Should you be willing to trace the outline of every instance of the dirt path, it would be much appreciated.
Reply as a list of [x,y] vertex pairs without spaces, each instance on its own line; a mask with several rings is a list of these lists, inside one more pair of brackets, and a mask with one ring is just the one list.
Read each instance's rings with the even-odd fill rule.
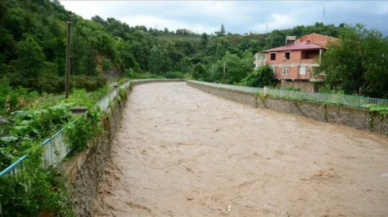
[[161,83],[136,86],[131,95],[113,148],[112,161],[107,167],[94,206],[94,216],[239,216],[388,216],[388,144],[387,137],[351,128],[314,121],[304,118],[261,109],[254,109],[207,94],[187,86],[183,83]]

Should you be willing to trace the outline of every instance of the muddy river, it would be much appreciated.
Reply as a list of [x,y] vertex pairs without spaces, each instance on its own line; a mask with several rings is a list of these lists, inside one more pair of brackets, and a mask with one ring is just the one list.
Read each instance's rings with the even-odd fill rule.
[[388,216],[388,144],[387,137],[343,126],[314,121],[303,117],[280,113],[264,109],[256,109],[207,94],[188,86],[184,83],[156,83],[136,86],[130,96],[112,151],[112,160],[107,166],[94,203],[93,216],[177,216],[285,216]]

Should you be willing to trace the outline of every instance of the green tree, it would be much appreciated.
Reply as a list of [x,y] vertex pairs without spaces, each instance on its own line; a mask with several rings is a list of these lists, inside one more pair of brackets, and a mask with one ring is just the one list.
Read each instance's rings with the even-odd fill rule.
[[246,77],[249,72],[252,71],[253,65],[253,57],[251,53],[249,58],[248,56],[249,52],[245,53],[243,57],[241,59],[238,55],[227,52],[225,56],[215,64],[215,71],[212,80],[216,82],[222,82],[224,74],[224,63],[225,65],[225,83],[232,84],[240,82],[242,79]]
[[286,34],[283,32],[278,30],[274,30],[267,38],[267,47],[268,49],[277,47],[284,46],[285,44]]
[[43,69],[45,57],[43,53],[42,49],[32,36],[27,35],[24,40],[18,43],[17,48],[17,53],[19,57],[17,61],[17,66],[24,78],[27,83],[23,83],[29,87],[34,87],[38,78],[39,72]]
[[107,24],[107,23],[104,19],[97,15],[93,17],[92,18],[91,20],[95,22],[99,23],[104,26],[108,25]]
[[203,48],[204,46],[204,49],[207,45],[208,41],[208,37],[206,33],[203,33],[201,37],[201,44]]
[[205,67],[200,63],[199,63],[195,65],[194,66],[192,72],[192,77],[197,80],[205,80],[206,76],[207,76]]
[[216,61],[217,60],[218,60],[224,57],[227,51],[228,46],[229,48],[229,43],[226,39],[222,38],[218,40],[217,43],[216,51],[214,56]]
[[322,56],[320,66],[314,73],[326,73],[325,82],[332,86],[339,86],[343,88],[346,93],[360,93],[361,89],[363,94],[378,97],[388,96],[388,42],[383,37],[382,33],[376,30],[367,30],[364,25],[358,24],[355,26],[351,26],[341,29],[339,40],[329,44],[328,49]]
[[223,24],[221,26],[221,31],[219,32],[223,35],[221,36],[224,36],[226,32]]
[[216,32],[217,36],[225,36],[225,32],[226,34],[225,29],[223,23],[221,26],[221,30],[218,32]]
[[149,67],[148,67],[150,72],[155,74],[159,74],[161,73],[162,63],[162,54],[158,47],[154,45],[152,49],[151,50],[151,54],[149,60]]
[[274,77],[274,73],[272,69],[272,68],[267,65],[263,65],[259,67],[258,68],[258,69],[251,73],[245,78],[243,79],[241,83],[246,86],[257,87],[272,86],[275,78]]

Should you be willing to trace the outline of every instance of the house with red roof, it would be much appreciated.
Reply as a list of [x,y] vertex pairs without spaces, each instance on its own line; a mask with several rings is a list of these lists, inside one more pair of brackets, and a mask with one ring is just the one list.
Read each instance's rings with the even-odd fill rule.
[[278,85],[282,87],[292,87],[311,92],[317,92],[317,87],[316,83],[323,82],[324,75],[312,75],[313,68],[319,66],[321,55],[327,48],[328,42],[339,40],[336,38],[314,33],[300,37],[297,41],[295,38],[288,36],[286,40],[287,45],[262,51],[261,53],[266,54],[266,59],[260,64],[269,65],[273,68]]

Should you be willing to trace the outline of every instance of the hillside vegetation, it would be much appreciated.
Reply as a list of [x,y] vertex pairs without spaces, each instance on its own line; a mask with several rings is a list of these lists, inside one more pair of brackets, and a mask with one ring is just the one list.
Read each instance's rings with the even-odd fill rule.
[[[253,65],[253,54],[262,50],[285,45],[285,36],[290,35],[299,37],[305,34],[316,33],[336,37],[351,35],[345,31],[352,30],[361,40],[362,36],[354,29],[342,23],[338,26],[319,23],[309,26],[297,26],[291,29],[277,30],[268,33],[243,35],[226,33],[227,27],[221,26],[220,31],[210,34],[197,34],[183,29],[174,31],[165,28],[161,30],[137,26],[132,27],[113,18],[103,19],[97,15],[90,20],[84,19],[76,14],[72,14],[72,24],[71,87],[92,90],[102,87],[106,82],[106,75],[112,76],[118,75],[133,78],[162,77],[174,78],[179,77],[186,77],[213,82],[222,82],[224,63],[226,68],[225,83],[248,85],[242,81],[248,76],[252,77]],[[7,77],[10,85],[16,87],[20,86],[39,92],[60,93],[64,91],[64,78],[66,67],[66,38],[68,13],[58,0],[9,0],[0,2],[0,77]],[[359,78],[350,85],[347,77],[338,76],[327,83],[333,88],[346,89],[345,93],[353,93],[360,88],[365,86],[365,94],[382,97],[386,95],[385,88],[373,89],[373,85],[364,76],[362,66],[360,70],[353,67],[341,67],[358,71]],[[377,82],[381,80],[379,75],[373,75],[373,80]],[[384,83],[379,84],[380,88],[387,85],[384,78]],[[368,67],[381,63],[368,63]],[[383,41],[381,36],[373,39]],[[378,71],[384,71],[384,67],[380,67]],[[341,58],[357,58],[353,56]],[[388,55],[382,57],[387,60]]]
[[[73,13],[72,18],[72,65],[71,69],[72,79],[72,87],[81,88],[92,90],[101,87],[106,81],[103,76],[103,72],[112,71],[121,72],[128,76],[138,73],[150,72],[155,75],[162,76],[172,71],[192,74],[191,73],[196,64],[200,64],[207,69],[213,68],[217,73],[217,62],[226,56],[227,51],[236,58],[250,58],[249,62],[253,62],[253,57],[248,55],[263,49],[284,44],[284,35],[295,35],[299,36],[306,33],[315,32],[337,36],[339,28],[332,25],[326,26],[318,23],[314,26],[305,27],[299,26],[289,30],[277,31],[267,34],[244,36],[219,31],[216,35],[200,35],[169,31],[168,29],[160,30],[139,26],[131,27],[113,18],[105,20],[96,15],[92,20],[87,20]],[[58,0],[27,0],[23,1],[15,0],[0,1],[0,62],[0,77],[8,77],[11,86],[21,86],[41,92],[63,92],[66,67],[66,40],[68,13]],[[250,73],[250,69],[245,73]]]

